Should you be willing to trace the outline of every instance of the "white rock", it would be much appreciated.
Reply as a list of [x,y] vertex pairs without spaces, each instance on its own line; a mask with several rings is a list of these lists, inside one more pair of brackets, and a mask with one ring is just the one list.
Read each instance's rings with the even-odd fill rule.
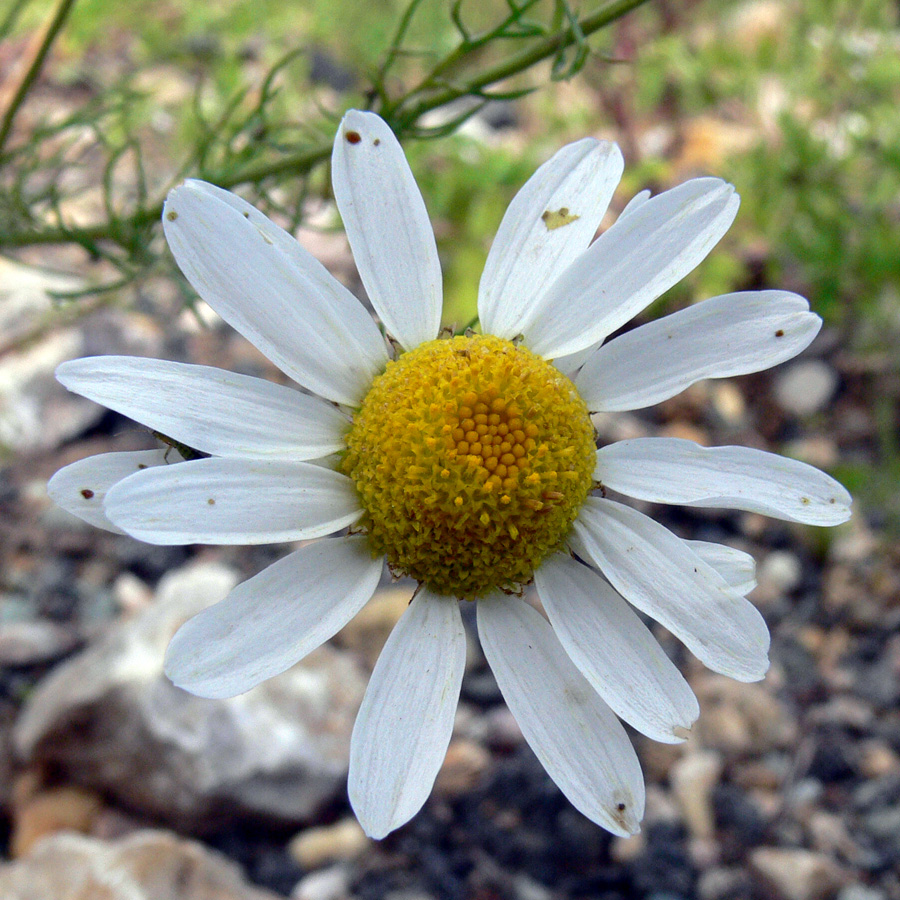
[[802,564],[796,555],[788,551],[776,551],[768,554],[759,565],[757,576],[759,583],[781,594],[789,593],[799,585],[802,577]]
[[363,853],[371,843],[356,820],[348,817],[331,825],[306,829],[293,838],[288,845],[288,851],[301,867],[308,870],[319,868],[328,863],[354,859]]
[[838,376],[832,368],[821,360],[802,360],[793,364],[776,378],[774,389],[776,398],[783,411],[796,416],[806,416],[823,410],[833,397],[838,385]]
[[59,833],[40,842],[28,857],[0,867],[0,897],[6,900],[154,900],[280,900],[276,895],[248,884],[235,864],[195,842],[181,839],[171,833],[159,831],[140,831],[122,840],[110,842],[71,833]]
[[750,867],[778,900],[829,900],[834,897],[844,881],[844,875],[834,862],[825,855],[798,848],[784,848],[760,847],[751,852]]
[[350,900],[350,880],[349,873],[344,865],[337,865],[314,872],[307,875],[298,882],[291,894],[292,900]]
[[713,751],[689,753],[677,761],[673,767],[670,776],[673,793],[681,811],[686,826],[692,838],[701,839],[712,837],[715,831],[714,815],[712,805],[712,791],[718,783],[722,770],[722,755]]
[[200,563],[172,572],[160,583],[155,604],[116,626],[99,642],[59,666],[35,688],[14,730],[16,745],[24,760],[76,771],[82,784],[112,795],[127,805],[185,828],[199,829],[240,816],[255,815],[287,823],[307,821],[320,806],[344,792],[351,730],[365,687],[364,675],[354,657],[326,645],[292,669],[242,695],[226,700],[200,699],[172,685],[162,672],[163,653],[174,631],[187,618],[223,597],[237,581],[235,572],[220,565]]

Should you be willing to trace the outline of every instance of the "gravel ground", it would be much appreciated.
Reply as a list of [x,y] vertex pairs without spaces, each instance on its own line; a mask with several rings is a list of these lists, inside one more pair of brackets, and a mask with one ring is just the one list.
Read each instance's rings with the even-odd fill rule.
[[[158,803],[153,812],[129,800],[128,783],[147,775],[123,764],[114,781],[101,781],[85,754],[24,753],[15,741],[26,709],[58,673],[152,607],[161,577],[201,562],[227,566],[238,577],[254,573],[276,557],[284,548],[157,548],[82,526],[48,503],[43,484],[59,466],[93,452],[152,446],[151,436],[124,420],[69,398],[49,377],[56,360],[48,353],[34,366],[27,398],[41,415],[54,415],[56,436],[40,444],[27,435],[0,477],[0,591],[0,841],[9,865],[0,867],[0,885],[16,900],[15,877],[39,885],[41,861],[63,831],[92,835],[87,854],[153,828],[165,830],[165,846],[196,861],[214,849],[240,866],[234,887],[213,896],[185,889],[178,897],[253,897],[253,887],[308,900],[457,900],[613,900],[734,900],[738,898],[900,900],[900,550],[885,537],[877,509],[856,509],[852,522],[832,533],[772,522],[750,514],[655,509],[653,514],[685,537],[724,541],[754,553],[759,585],[752,595],[772,629],[772,670],[760,685],[741,685],[706,672],[660,628],[656,631],[697,692],[703,712],[695,732],[685,746],[663,746],[634,735],[649,785],[643,833],[629,840],[613,838],[578,814],[556,789],[519,735],[478,648],[474,628],[455,736],[434,795],[414,820],[379,844],[366,840],[354,825],[343,785],[308,818],[293,821],[260,815],[228,817],[201,827],[178,825]],[[647,413],[597,419],[602,440],[656,433],[790,451],[820,466],[848,458],[876,463],[875,416],[864,402],[875,376],[826,332],[797,364],[732,382],[701,385]],[[182,317],[163,334],[153,317],[105,312],[75,328],[69,352],[142,352],[272,376],[270,369],[245,343],[222,328],[200,329]],[[405,601],[402,586],[385,585],[369,616],[337,639],[336,650],[365,672]],[[102,706],[67,723],[66,744],[89,747],[97,722],[115,736]],[[163,900],[170,895],[157,885],[134,896]]]

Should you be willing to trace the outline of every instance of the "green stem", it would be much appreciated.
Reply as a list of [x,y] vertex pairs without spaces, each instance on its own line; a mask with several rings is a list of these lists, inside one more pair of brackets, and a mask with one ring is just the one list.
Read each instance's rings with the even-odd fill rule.
[[[26,246],[68,243],[90,244],[102,240],[111,240],[122,244],[124,238],[160,219],[162,212],[162,202],[151,208],[140,210],[129,217],[114,222],[76,228],[58,228],[0,234],[0,245],[10,248]],[[477,91],[518,74],[565,49],[575,41],[571,29],[538,41],[534,46],[476,75],[466,86],[469,91]],[[262,163],[216,179],[220,187],[229,188],[242,184],[255,183],[285,173],[305,173],[330,158],[332,143],[327,142],[273,162]],[[415,104],[399,119],[390,122],[400,138],[421,116],[456,99],[461,95],[459,89],[444,88]],[[597,11],[579,20],[582,35],[588,36],[646,2],[646,0],[611,0]],[[63,0],[71,4],[75,0]]]
[[66,20],[75,4],[76,0],[61,0],[51,21],[37,53],[13,97],[0,125],[0,150],[1,152],[11,131],[15,118],[29,91],[39,75],[47,55]]
[[0,25],[0,40],[6,39],[11,33],[18,19],[28,0],[14,0],[5,17]]
[[[466,86],[468,92],[475,92],[520,73],[563,50],[575,41],[571,29],[561,33],[557,33],[540,41],[530,48],[521,52],[475,76]],[[612,0],[592,14],[578,20],[582,34],[586,37],[641,5],[648,0]],[[414,122],[425,113],[458,99],[460,92],[452,88],[446,88],[410,108],[403,120],[408,123]]]

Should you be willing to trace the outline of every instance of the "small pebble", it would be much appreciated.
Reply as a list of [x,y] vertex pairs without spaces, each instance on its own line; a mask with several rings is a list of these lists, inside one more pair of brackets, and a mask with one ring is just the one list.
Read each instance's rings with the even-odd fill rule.
[[699,900],[734,900],[739,897],[743,897],[749,895],[749,887],[746,873],[743,869],[720,867],[716,866],[708,869],[699,876],[697,887],[697,893]]
[[307,875],[298,882],[291,894],[291,900],[350,900],[350,878],[346,867],[342,865],[336,865],[313,872]]
[[782,900],[831,900],[842,885],[844,878],[842,872],[828,856],[803,849],[790,848],[759,847],[750,854],[750,868],[771,892],[770,896]]
[[758,592],[774,598],[788,594],[798,586],[802,578],[802,564],[796,555],[787,551],[773,551],[764,558],[757,568]]
[[882,890],[860,884],[850,884],[841,889],[837,896],[836,900],[887,900],[887,894]]
[[436,795],[451,799],[465,794],[474,788],[491,763],[491,754],[483,747],[474,741],[463,739],[453,739],[449,745],[445,759],[435,782],[434,791]]
[[10,851],[13,858],[23,858],[40,841],[50,835],[63,831],[89,832],[102,807],[102,802],[97,794],[75,787],[63,786],[40,791],[25,799],[14,811],[14,820]]
[[708,751],[689,754],[678,760],[672,768],[670,779],[674,796],[680,808],[684,822],[691,836],[700,839],[713,837],[715,827],[711,798],[713,789],[718,782],[722,771],[722,755],[714,751]]
[[779,374],[775,381],[774,390],[777,401],[784,411],[795,416],[805,416],[822,411],[833,397],[838,385],[838,376],[832,367],[820,360],[804,360],[795,363]]
[[348,818],[328,826],[309,828],[299,833],[288,844],[288,853],[304,870],[316,869],[335,861],[351,860],[362,854],[371,842],[355,819]]

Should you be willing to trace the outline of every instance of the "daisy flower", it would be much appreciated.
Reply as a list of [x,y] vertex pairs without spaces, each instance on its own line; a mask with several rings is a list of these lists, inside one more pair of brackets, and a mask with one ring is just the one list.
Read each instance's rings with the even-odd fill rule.
[[[644,192],[592,243],[622,173],[623,159],[616,145],[588,138],[566,146],[536,171],[507,210],[487,259],[477,299],[481,333],[441,336],[442,273],[426,209],[400,145],[386,123],[373,113],[350,111],[339,125],[332,158],[334,194],[363,284],[389,341],[361,304],[288,234],[238,196],[192,180],[169,193],[163,218],[167,241],[181,269],[199,295],[303,390],[209,367],[110,355],[62,364],[57,377],[66,387],[199,451],[204,457],[168,465],[161,451],[101,454],[70,465],[50,480],[49,493],[59,504],[88,521],[157,545],[307,542],[183,625],[169,645],[164,669],[175,684],[202,697],[232,697],[287,669],[337,632],[373,596],[386,564],[419,585],[378,659],[351,737],[349,799],[366,832],[379,839],[414,816],[429,794],[451,737],[467,650],[459,601],[476,601],[481,646],[523,735],[560,789],[583,814],[617,835],[636,833],[644,810],[644,786],[638,759],[619,719],[659,742],[682,741],[700,711],[690,687],[638,615],[638,610],[669,629],[710,669],[744,681],[759,680],[768,668],[765,620],[744,595],[754,586],[752,558],[726,546],[686,540],[606,492],[655,503],[748,510],[808,525],[835,525],[849,517],[850,495],[833,479],[807,465],[756,449],[704,446],[674,438],[624,440],[597,449],[590,413],[640,409],[671,397],[698,380],[757,372],[792,358],[813,340],[821,324],[802,297],[781,290],[717,296],[605,341],[701,262],[730,226],[739,205],[733,186],[714,178],[698,178],[654,197]],[[523,586],[534,582],[547,618],[522,599]]]

